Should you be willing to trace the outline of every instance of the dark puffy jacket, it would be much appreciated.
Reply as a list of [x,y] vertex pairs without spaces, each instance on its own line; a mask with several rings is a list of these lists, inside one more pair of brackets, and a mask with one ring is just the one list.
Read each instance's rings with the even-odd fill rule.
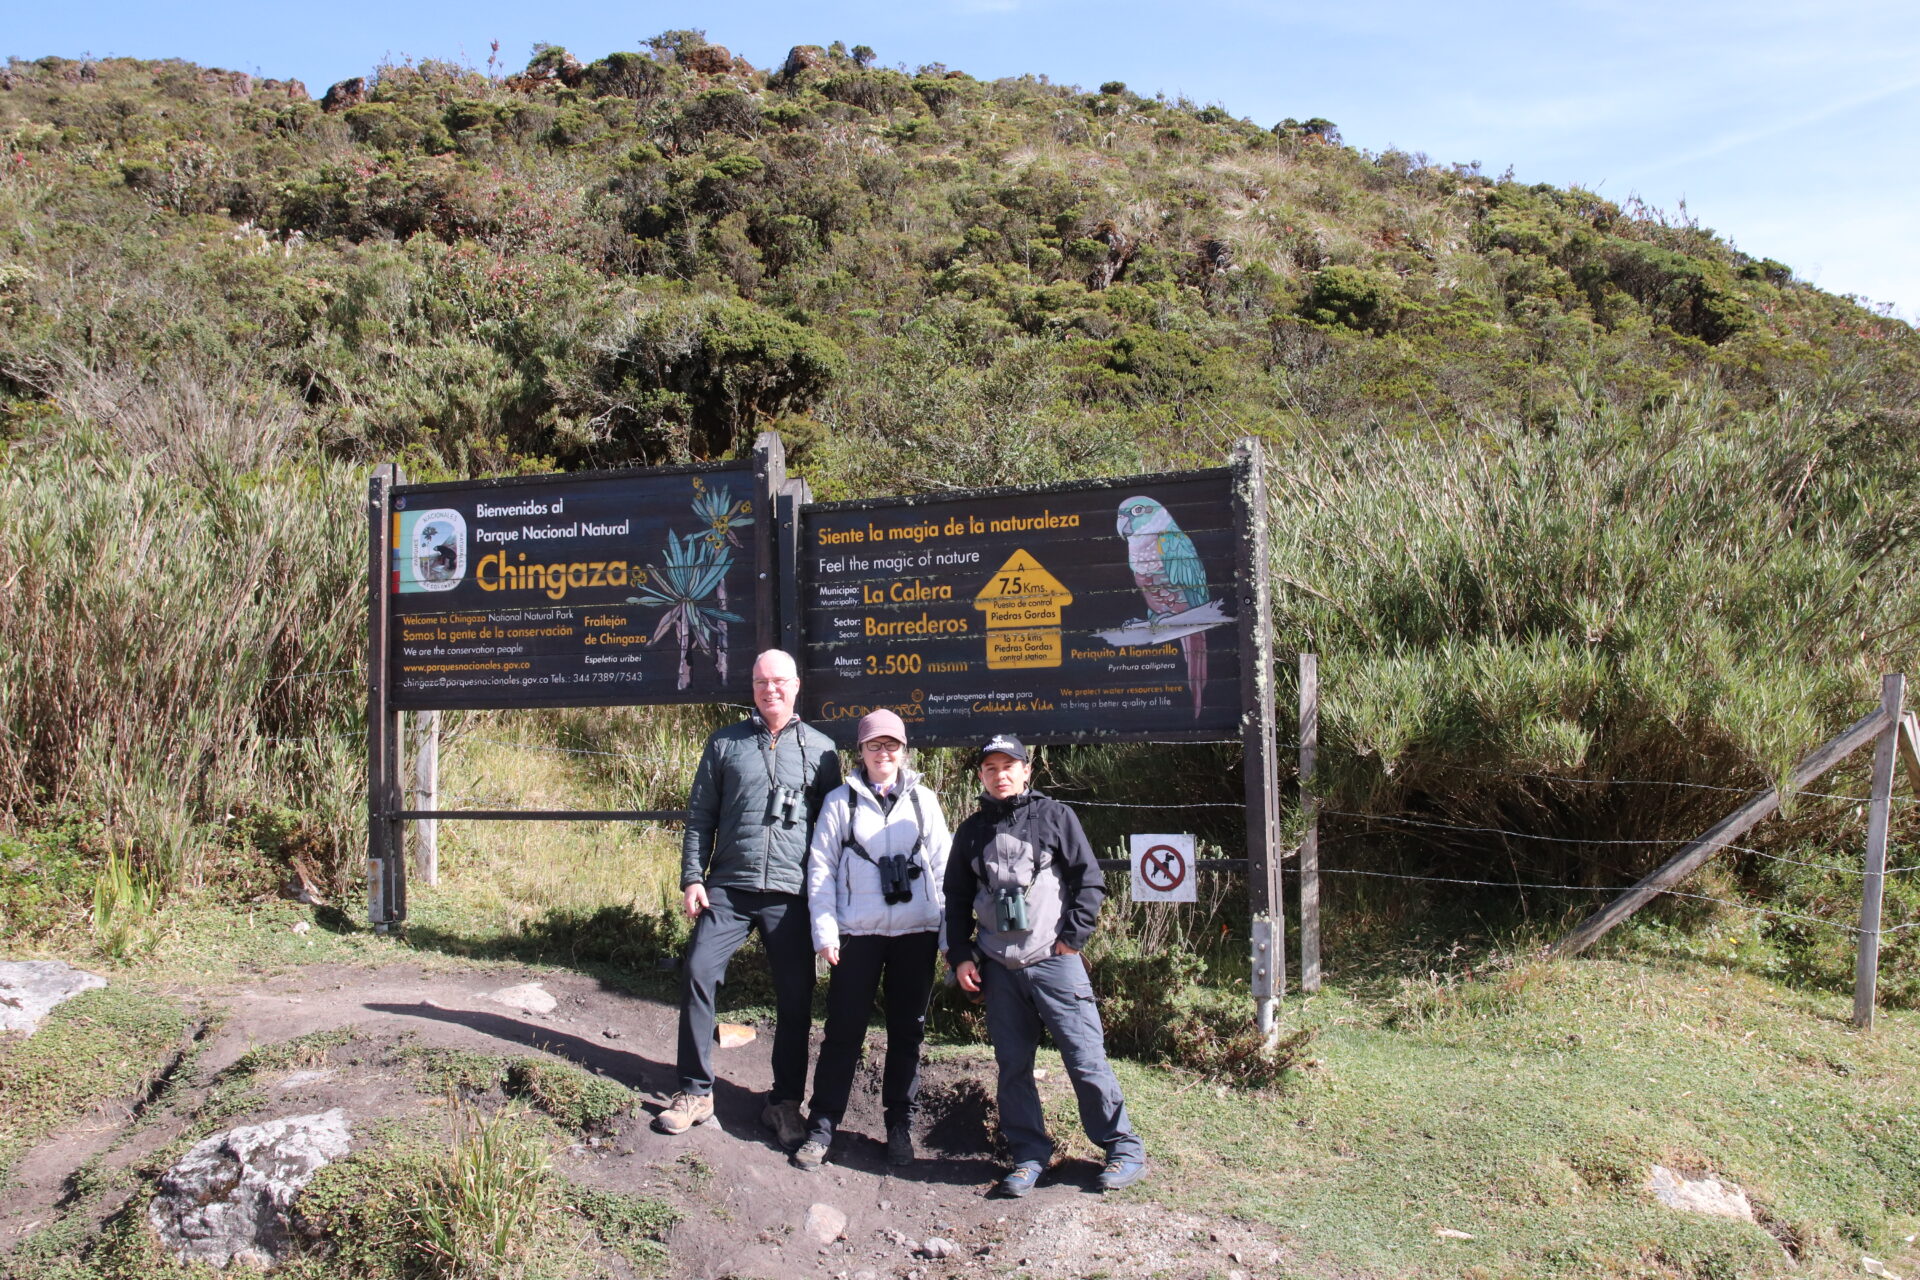
[[[718,730],[709,738],[698,766],[689,799],[690,815],[683,838],[681,887],[697,882],[724,887],[791,893],[806,892],[805,865],[810,830],[826,794],[842,782],[840,759],[830,738],[794,718],[772,739],[758,713],[741,723]],[[803,795],[804,806],[791,822],[781,822],[772,812],[772,794],[775,783]]]
[[[1104,876],[1075,813],[1066,805],[1032,789],[1003,801],[982,794],[977,811],[964,820],[954,833],[944,878],[947,954],[950,965],[992,958],[1019,968],[1045,956],[1056,939],[1080,952],[1091,938],[1105,895]],[[993,938],[993,920],[981,916],[990,896],[982,894],[983,855],[999,836],[1008,836],[1049,855],[1046,875],[1057,876],[1058,910],[1047,909],[1048,921],[1034,920],[1035,935],[1003,939]],[[1043,928],[1051,937],[1037,936]]]

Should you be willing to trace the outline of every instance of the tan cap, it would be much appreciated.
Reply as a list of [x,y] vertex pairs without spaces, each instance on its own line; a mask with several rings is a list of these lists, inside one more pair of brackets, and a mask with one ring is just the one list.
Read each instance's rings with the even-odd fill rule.
[[870,712],[860,720],[856,732],[856,742],[862,744],[874,738],[887,737],[895,738],[904,745],[907,741],[907,734],[901,718],[893,711],[882,708]]

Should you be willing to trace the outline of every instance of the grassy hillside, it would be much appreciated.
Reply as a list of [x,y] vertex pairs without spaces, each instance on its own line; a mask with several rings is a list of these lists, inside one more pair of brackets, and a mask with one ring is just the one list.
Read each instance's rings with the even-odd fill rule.
[[[1216,460],[1238,435],[1268,442],[1281,648],[1318,651],[1325,680],[1330,860],[1347,869],[1533,884],[1617,885],[1731,807],[1723,788],[1757,786],[1864,709],[1915,648],[1920,336],[1680,217],[1405,154],[1350,148],[1326,119],[1264,123],[1128,91],[875,66],[870,51],[808,48],[765,71],[680,30],[586,66],[551,47],[504,80],[445,63],[387,66],[314,102],[298,86],[166,61],[13,61],[0,75],[0,582],[0,802],[18,847],[1,872],[9,926],[86,895],[108,849],[165,887],[267,883],[292,861],[343,889],[357,872],[358,495],[369,462],[399,456],[421,478],[723,457],[774,427],[827,498],[1104,474]],[[1849,802],[1806,797],[1708,888],[1822,918],[1847,918],[1863,818]],[[1055,756],[1067,794],[1231,799],[1196,757],[1188,777],[1123,752]],[[1814,979],[1844,976],[1844,935],[1779,918],[1754,926],[1775,967]],[[1354,926],[1406,926],[1446,900],[1349,879],[1334,890]],[[1473,891],[1474,910],[1561,913],[1591,896]],[[666,804],[682,778],[607,781]],[[1920,897],[1899,880],[1890,920],[1920,916]],[[1910,963],[1910,932],[1890,948],[1896,976]]]

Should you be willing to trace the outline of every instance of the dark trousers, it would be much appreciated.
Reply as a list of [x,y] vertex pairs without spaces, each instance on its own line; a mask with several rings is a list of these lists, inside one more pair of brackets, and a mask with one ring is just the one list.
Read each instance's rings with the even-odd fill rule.
[[1105,1052],[1103,1029],[1084,962],[1077,954],[1047,957],[1024,969],[1009,969],[988,958],[980,962],[988,1030],[998,1065],[997,1101],[1001,1130],[1014,1162],[1048,1162],[1054,1153],[1033,1073],[1036,1050],[1043,1027],[1053,1038],[1075,1092],[1081,1121],[1088,1138],[1112,1157],[1142,1155],[1142,1143],[1130,1124],[1121,1091]]
[[708,886],[709,908],[697,916],[685,961],[677,1063],[683,1091],[697,1095],[711,1094],[714,1082],[712,1055],[717,1023],[716,994],[732,956],[754,930],[759,931],[767,955],[776,997],[776,1020],[772,1053],[773,1079],[771,1101],[799,1101],[804,1095],[814,973],[806,895]]
[[809,1138],[828,1145],[848,1105],[876,995],[885,991],[887,1042],[883,1075],[882,1099],[887,1127],[912,1120],[919,1090],[920,1055],[935,972],[938,933],[930,931],[897,936],[845,935],[841,942],[839,962],[831,971],[823,1045],[816,1065],[809,1114]]

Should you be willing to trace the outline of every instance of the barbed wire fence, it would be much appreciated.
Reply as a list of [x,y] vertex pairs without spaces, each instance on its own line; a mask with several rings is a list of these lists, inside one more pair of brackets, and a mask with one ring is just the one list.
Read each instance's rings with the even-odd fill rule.
[[[1581,950],[1655,897],[1677,898],[1851,934],[1859,941],[1861,957],[1856,976],[1856,1024],[1871,1026],[1879,941],[1920,928],[1920,918],[1888,924],[1878,918],[1886,878],[1920,874],[1920,865],[1886,866],[1887,827],[1892,808],[1920,805],[1920,727],[1904,708],[1904,678],[1887,676],[1881,706],[1824,747],[1829,757],[1810,757],[1795,774],[1817,764],[1820,777],[1865,745],[1876,744],[1872,788],[1865,794],[1796,787],[1791,796],[1869,807],[1868,851],[1859,866],[1801,860],[1726,838],[1577,837],[1423,817],[1316,806],[1312,817],[1362,824],[1368,829],[1332,834],[1325,843],[1339,845],[1370,837],[1375,826],[1565,846],[1608,847],[1624,851],[1680,848],[1684,853],[1633,885],[1596,885],[1513,878],[1501,880],[1348,867],[1299,865],[1300,847],[1284,851],[1301,883],[1303,948],[1311,939],[1316,954],[1302,956],[1303,975],[1318,975],[1317,919],[1310,930],[1304,917],[1309,875],[1614,898],[1617,915],[1603,920],[1604,910],[1554,947],[1562,955]],[[1857,880],[1863,888],[1862,916],[1858,923],[1674,887],[1709,856],[1722,850]],[[1764,809],[1742,832],[1779,807],[1778,789],[1651,778],[1590,778],[1532,770],[1513,770],[1446,762],[1445,770],[1577,788],[1642,788],[1722,794],[1743,801],[1742,809]],[[437,713],[421,713],[417,725],[416,811],[450,806],[507,813],[539,812],[513,797],[468,792],[438,793],[437,755],[443,741]],[[449,741],[504,750],[649,764],[649,754],[520,741],[462,730]],[[1075,796],[1068,800],[1076,808],[1129,812],[1245,811],[1240,801],[1138,802]],[[418,870],[433,883],[437,821],[423,814],[416,819]],[[363,675],[357,667],[288,674],[273,682]],[[264,737],[275,744],[359,740],[359,734]],[[1894,796],[1891,787],[1896,758],[1903,763],[1916,795]],[[1321,748],[1315,732],[1304,741],[1276,742],[1276,749],[1308,756]],[[1244,866],[1245,859],[1215,859],[1208,867]],[[1689,851],[1702,854],[1672,875]],[[651,819],[673,821],[675,811],[658,811]],[[1102,860],[1114,869],[1128,867],[1126,859]],[[1158,745],[1193,747],[1192,742],[1170,742]]]

